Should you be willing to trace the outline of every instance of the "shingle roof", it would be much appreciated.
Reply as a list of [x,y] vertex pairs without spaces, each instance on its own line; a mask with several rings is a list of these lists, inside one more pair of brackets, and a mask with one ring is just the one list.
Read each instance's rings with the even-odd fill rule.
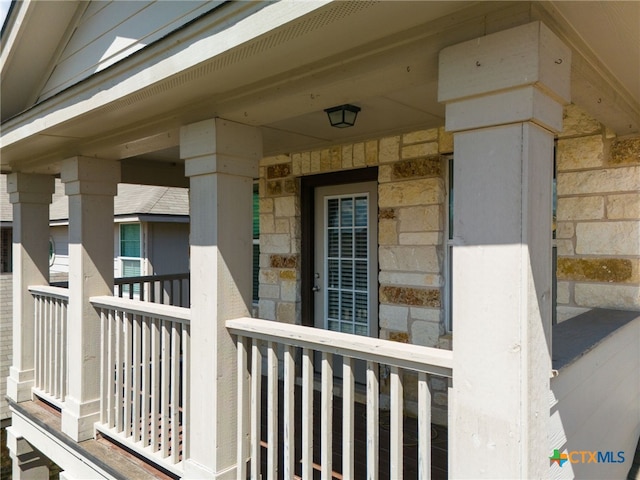
[[[114,216],[139,215],[168,215],[189,216],[189,208],[188,189],[184,188],[141,185],[118,184],[118,193],[114,201]],[[50,220],[68,220],[68,200],[64,193],[64,185],[56,178],[55,191],[50,209]],[[0,221],[7,222],[12,222],[12,207],[9,201],[9,196],[6,192],[6,175],[0,175]]]

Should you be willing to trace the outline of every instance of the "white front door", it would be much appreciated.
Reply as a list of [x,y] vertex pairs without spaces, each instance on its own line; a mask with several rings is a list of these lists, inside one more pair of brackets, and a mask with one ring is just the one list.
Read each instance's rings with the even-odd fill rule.
[[367,182],[315,188],[315,196],[314,321],[316,327],[345,333],[378,337],[378,274],[377,251],[377,182]]

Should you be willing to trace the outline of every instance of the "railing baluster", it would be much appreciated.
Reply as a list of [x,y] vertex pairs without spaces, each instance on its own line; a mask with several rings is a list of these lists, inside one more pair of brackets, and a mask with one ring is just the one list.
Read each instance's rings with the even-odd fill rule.
[[379,377],[378,364],[374,362],[367,362],[367,371],[366,375],[367,387],[367,413],[366,417],[367,425],[367,432],[366,436],[367,440],[367,480],[378,480],[379,428]]
[[390,433],[390,477],[398,480],[402,480],[403,476],[403,387],[400,369],[395,366],[391,366],[390,369]]
[[343,448],[342,449],[342,475],[344,480],[351,480],[354,476],[354,377],[354,359],[350,357],[343,357],[343,409],[342,420],[343,424],[342,439]]
[[141,318],[137,315],[132,315],[133,327],[132,377],[132,426],[133,440],[137,442],[141,439],[141,430],[142,426],[141,421],[141,370],[143,363],[141,357]]
[[170,424],[171,434],[171,459],[172,463],[178,463],[180,434],[179,427],[179,399],[180,353],[180,348],[179,325],[175,322],[171,322],[171,379],[170,383],[171,397],[171,420]]
[[108,417],[108,426],[111,428],[115,427],[117,403],[117,383],[114,374],[117,373],[117,358],[115,358],[115,331],[117,328],[115,316],[113,311],[109,309],[108,318],[108,335],[107,339],[108,357],[107,374],[108,376],[106,380],[108,387],[107,405]]
[[287,344],[284,349],[284,377],[283,400],[284,406],[283,410],[284,420],[284,443],[283,447],[284,451],[284,478],[293,478],[295,470],[295,402],[295,362],[294,360],[295,348]]
[[259,341],[254,338],[252,342],[251,377],[251,479],[258,480],[260,477],[261,431],[261,397],[262,355],[260,351]]
[[431,394],[427,379],[427,373],[420,372],[418,375],[418,479],[431,479]]
[[333,375],[332,354],[327,352],[322,352],[321,369],[321,468],[321,480],[330,480],[332,477],[332,441],[333,419]]
[[237,401],[238,408],[237,413],[237,480],[245,480],[247,476],[247,460],[249,453],[248,443],[249,429],[250,401],[249,387],[250,375],[248,369],[248,353],[247,338],[242,336],[238,336],[236,345],[237,349]]
[[190,325],[182,323],[182,398],[181,402],[182,412],[182,418],[181,425],[183,430],[182,459],[188,458],[189,422],[188,416],[189,412],[188,405],[189,396],[190,374],[190,360],[191,356],[190,347]]
[[267,359],[268,365],[267,382],[267,441],[268,445],[267,452],[267,480],[273,480],[277,479],[278,469],[278,371],[277,344],[269,341],[267,349]]
[[65,400],[67,392],[68,370],[67,371],[68,361],[67,357],[68,347],[68,331],[67,324],[68,313],[67,308],[68,304],[67,301],[62,301],[62,316],[63,318],[61,334],[61,357],[60,370],[61,374],[60,378],[61,384],[61,401]]
[[302,353],[302,447],[302,475],[303,479],[313,479],[313,388],[314,390],[313,379],[314,374],[313,365],[313,352],[306,348],[303,348]]
[[142,399],[141,412],[142,434],[142,445],[146,448],[150,443],[150,436],[149,425],[151,420],[150,415],[150,403],[152,398],[151,393],[151,374],[152,362],[151,357],[150,320],[148,317],[142,317],[142,360],[141,364],[142,372],[141,376],[142,384],[141,401]]
[[43,356],[44,360],[43,371],[44,369],[43,389],[48,392],[50,391],[49,384],[50,377],[51,357],[50,359],[51,351],[51,299],[47,297],[45,301],[44,336],[44,354]]
[[151,363],[151,393],[150,397],[151,403],[151,419],[150,424],[151,432],[152,451],[155,452],[159,449],[158,437],[159,433],[159,418],[160,412],[159,408],[160,394],[160,339],[161,335],[160,328],[160,320],[154,318],[152,321],[151,354],[152,358]]
[[161,446],[160,450],[163,457],[169,456],[169,444],[168,440],[169,432],[169,417],[170,391],[169,387],[170,377],[170,335],[169,322],[161,319],[161,354],[162,356],[160,364],[161,368],[161,423],[160,442]]
[[34,331],[35,341],[34,343],[35,347],[34,364],[35,370],[34,375],[36,388],[41,388],[42,382],[42,365],[41,358],[43,345],[41,326],[42,319],[41,306],[41,297],[38,295],[34,295],[34,306],[35,320]]
[[54,307],[53,322],[53,335],[52,348],[53,352],[51,366],[51,384],[49,392],[55,397],[58,397],[58,382],[57,373],[58,375],[57,367],[59,363],[59,326],[60,320],[59,316],[58,299],[51,299]]
[[123,329],[123,313],[118,311],[115,316],[116,329],[115,348],[116,372],[115,371],[116,385],[114,401],[116,412],[116,416],[115,427],[117,432],[123,432],[123,404],[124,398],[123,367],[123,343],[122,339]]
[[132,413],[131,409],[132,385],[132,351],[132,315],[128,313],[123,313],[123,341],[124,357],[123,361],[124,377],[124,390],[123,394],[124,408],[124,433],[126,437],[132,436]]
[[101,374],[100,391],[100,423],[108,423],[107,404],[109,371],[107,357],[109,350],[107,346],[108,336],[108,324],[104,309],[100,309],[100,370]]

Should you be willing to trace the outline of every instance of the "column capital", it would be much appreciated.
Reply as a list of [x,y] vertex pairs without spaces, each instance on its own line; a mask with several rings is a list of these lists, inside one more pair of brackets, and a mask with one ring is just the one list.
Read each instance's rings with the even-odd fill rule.
[[262,154],[262,137],[259,128],[246,125],[219,118],[214,118],[185,126],[181,128],[180,137],[180,157],[185,160],[185,173],[186,177],[216,173],[223,173],[254,178],[258,176],[258,164]]
[[62,164],[61,179],[65,186],[65,192],[67,196],[83,194],[102,195],[116,196],[117,192],[117,185],[120,180],[120,164],[118,161],[76,156],[64,160]]
[[570,103],[571,50],[540,20],[445,48],[440,53],[439,68],[438,101],[446,103],[446,130],[457,131],[513,123],[532,121],[552,131],[559,131],[562,127],[562,105]]
[[54,177],[50,175],[32,174],[18,172],[7,175],[7,193],[9,193],[9,199],[12,204],[20,203],[43,204],[50,204],[52,201],[52,195],[55,189]]

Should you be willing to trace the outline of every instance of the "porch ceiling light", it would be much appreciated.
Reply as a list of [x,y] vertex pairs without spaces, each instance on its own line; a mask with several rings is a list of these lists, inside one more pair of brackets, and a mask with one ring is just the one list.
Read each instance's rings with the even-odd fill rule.
[[329,108],[324,110],[328,115],[331,126],[338,128],[344,128],[354,126],[358,113],[361,109],[356,106],[348,104],[338,106]]

